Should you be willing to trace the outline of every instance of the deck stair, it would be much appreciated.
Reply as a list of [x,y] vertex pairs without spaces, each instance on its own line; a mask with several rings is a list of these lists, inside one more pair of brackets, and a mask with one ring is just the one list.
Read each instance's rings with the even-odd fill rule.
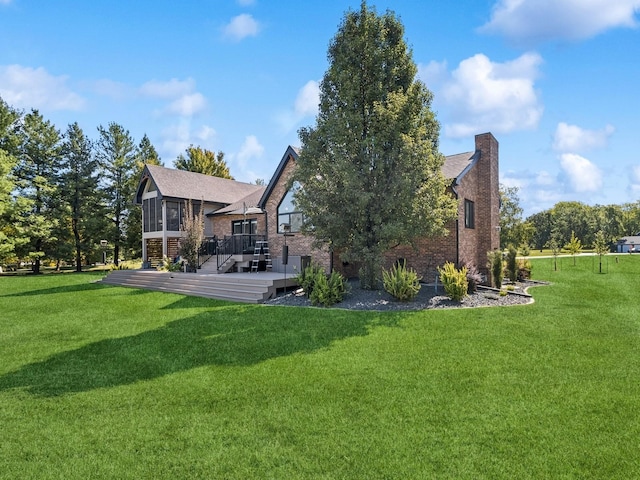
[[257,275],[176,273],[147,270],[114,270],[100,281],[106,284],[153,290],[248,303],[261,303],[275,296],[278,283],[272,279]]

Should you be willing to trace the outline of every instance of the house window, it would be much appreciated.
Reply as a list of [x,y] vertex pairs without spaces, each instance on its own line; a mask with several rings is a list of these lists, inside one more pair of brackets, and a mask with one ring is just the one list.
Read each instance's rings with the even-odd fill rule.
[[166,204],[167,228],[168,231],[180,231],[180,228],[184,220],[184,203],[176,201],[167,201]]
[[232,234],[235,235],[245,234],[249,235],[253,235],[257,234],[257,219],[250,219],[246,220],[240,220],[232,222]]
[[469,200],[465,199],[464,205],[465,225],[466,228],[471,228],[471,229],[475,228],[475,209],[474,202]]
[[291,190],[287,193],[278,207],[278,233],[284,233],[282,226],[284,224],[290,225],[290,233],[300,232],[302,227],[304,218],[302,212],[295,206],[294,199],[294,193],[299,188],[299,184],[294,184]]
[[144,232],[149,232],[162,231],[162,202],[159,197],[155,197],[143,200],[143,226]]

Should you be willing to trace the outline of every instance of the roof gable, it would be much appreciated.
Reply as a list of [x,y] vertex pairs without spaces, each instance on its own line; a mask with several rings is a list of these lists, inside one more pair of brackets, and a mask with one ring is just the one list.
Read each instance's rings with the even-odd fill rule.
[[286,166],[291,159],[297,161],[299,157],[299,149],[289,146],[285,152],[274,174],[269,182],[267,187],[262,196],[258,204],[258,208],[264,209],[267,201],[272,192],[279,180]]
[[472,167],[476,162],[481,152],[477,151],[475,152],[468,152],[447,156],[441,170],[443,175],[446,179],[455,181],[456,184]]
[[163,197],[197,200],[202,199],[207,202],[229,205],[265,187],[223,178],[153,165],[145,165],[136,196],[136,201],[140,202],[142,191],[147,180],[151,179],[155,184],[159,193]]

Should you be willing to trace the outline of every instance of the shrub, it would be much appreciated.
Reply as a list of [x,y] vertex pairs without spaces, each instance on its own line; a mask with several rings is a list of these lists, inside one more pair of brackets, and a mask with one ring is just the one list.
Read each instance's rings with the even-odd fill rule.
[[339,273],[334,271],[328,277],[323,273],[317,274],[314,282],[312,291],[309,297],[312,305],[321,305],[328,307],[333,305],[342,301],[348,290],[345,278]]
[[181,271],[182,267],[182,262],[174,262],[168,257],[164,256],[162,260],[162,265],[158,267],[158,270],[173,272],[176,272]]
[[509,245],[506,260],[506,267],[507,275],[511,282],[515,282],[517,278],[517,250],[513,245]]
[[468,293],[473,293],[477,291],[477,287],[483,282],[483,275],[479,271],[475,265],[468,264],[464,266],[467,268],[467,271]]
[[517,277],[519,281],[521,281],[532,278],[531,277],[532,265],[530,261],[526,259],[518,260],[518,270]]
[[455,268],[454,264],[450,262],[446,262],[442,268],[438,268],[440,278],[446,293],[453,301],[461,301],[467,294],[468,289],[467,272],[467,268],[463,267],[459,270]]
[[529,256],[530,252],[530,248],[528,244],[527,243],[523,243],[520,247],[520,252],[522,256],[527,257]]
[[321,276],[325,276],[324,269],[319,265],[315,264],[311,264],[302,270],[296,277],[299,285],[303,290],[306,296],[309,297],[313,291],[315,283]]
[[501,288],[503,275],[503,265],[502,252],[499,250],[489,251],[487,255],[488,257],[488,267],[491,273],[492,285],[496,288]]
[[390,270],[383,270],[383,284],[385,291],[400,301],[408,301],[414,299],[420,290],[420,278],[414,270],[406,268],[406,261],[394,265]]

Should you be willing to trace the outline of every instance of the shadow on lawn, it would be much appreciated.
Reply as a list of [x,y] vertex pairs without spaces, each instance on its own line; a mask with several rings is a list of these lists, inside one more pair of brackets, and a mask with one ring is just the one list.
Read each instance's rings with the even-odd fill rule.
[[97,290],[110,287],[109,285],[98,283],[96,278],[96,282],[88,283],[82,283],[66,285],[41,289],[29,290],[24,290],[16,293],[0,294],[0,297],[19,297],[41,295],[45,295],[65,293],[71,293]]
[[[299,353],[308,353],[327,347],[334,341],[353,336],[365,336],[368,332],[368,325],[381,323],[373,314],[334,311],[329,315],[307,311],[303,316],[298,309],[273,307],[261,308],[234,305],[221,307],[190,317],[172,322],[160,328],[127,337],[102,340],[72,351],[60,353],[40,362],[28,365],[0,377],[0,391],[22,387],[32,394],[40,396],[54,396],[128,384],[208,365],[239,366],[255,364],[273,358]],[[395,322],[395,316],[384,316],[384,323]]]

